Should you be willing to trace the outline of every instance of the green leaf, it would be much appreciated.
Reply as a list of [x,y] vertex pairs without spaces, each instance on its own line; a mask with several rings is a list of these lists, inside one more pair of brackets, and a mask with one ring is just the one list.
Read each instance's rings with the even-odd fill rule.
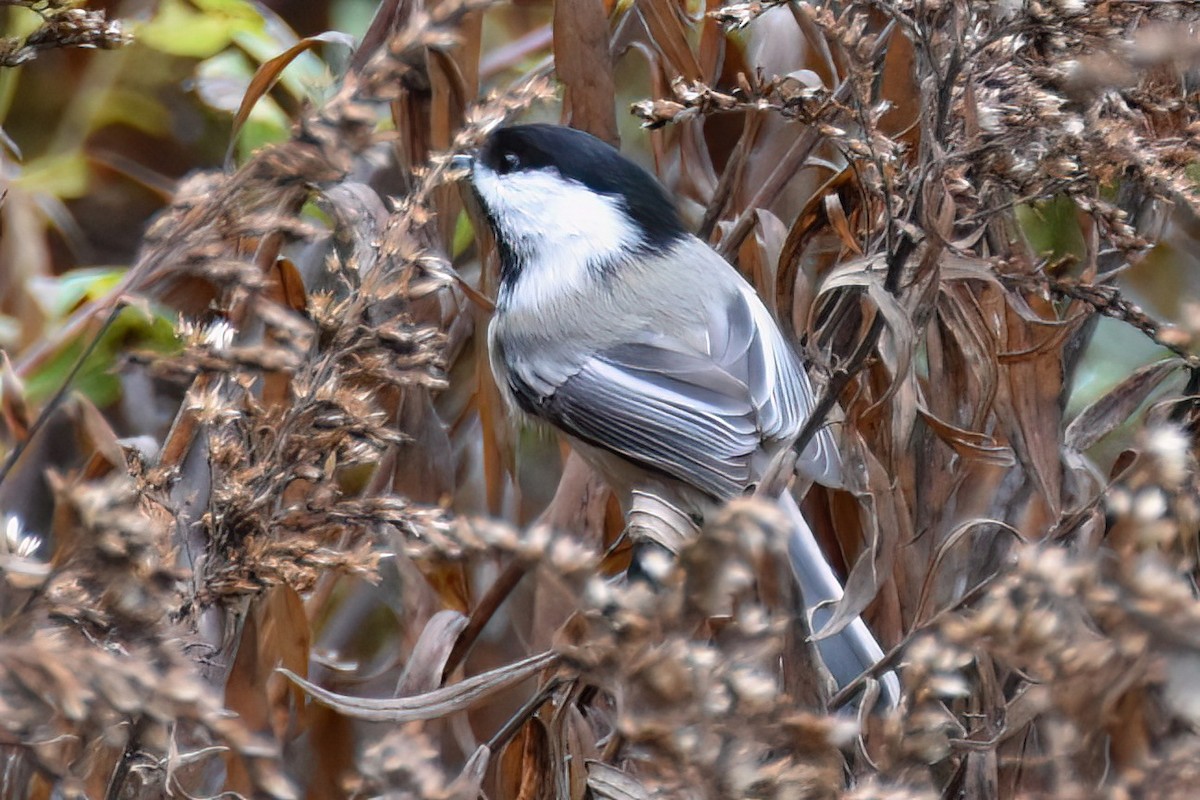
[[71,199],[83,196],[88,190],[90,170],[86,159],[81,151],[76,150],[71,152],[44,156],[28,162],[22,171],[13,180],[14,184],[33,194],[45,194],[61,199]]
[[181,0],[162,0],[153,19],[135,29],[135,37],[142,44],[169,54],[184,57],[205,58],[215,55],[230,45],[237,34],[262,29],[264,25],[263,18],[251,3],[240,0],[195,0],[195,8]]
[[140,90],[135,90],[115,85],[107,94],[105,102],[98,108],[91,124],[93,130],[98,130],[109,125],[122,124],[153,136],[167,136],[170,132],[170,116],[163,104],[152,95]]
[[43,16],[31,9],[15,4],[5,4],[10,6],[6,11],[5,27],[4,36],[23,39],[42,27],[45,21]]
[[1020,206],[1015,211],[1022,230],[1034,251],[1055,260],[1071,254],[1081,259],[1085,254],[1086,248],[1078,222],[1078,210],[1074,202],[1068,197],[1058,197],[1053,199]]
[[82,303],[106,296],[124,277],[126,270],[121,267],[97,267],[73,270],[55,278],[35,277],[30,279],[30,287],[43,312],[53,320],[63,319]]
[[[82,392],[100,408],[108,407],[119,398],[121,393],[121,382],[116,370],[123,355],[135,349],[169,352],[179,349],[173,324],[159,313],[148,320],[138,309],[125,308],[105,332],[77,374],[71,389]],[[95,334],[89,333],[72,340],[42,365],[40,369],[28,377],[25,383],[27,400],[35,405],[44,402],[61,387]]]
[[[289,126],[285,115],[273,101],[264,101],[259,104],[268,107],[262,112],[254,114],[240,132],[236,150],[239,162],[243,162],[257,150],[263,147],[287,139]],[[268,112],[274,112],[270,118],[264,118]]]
[[453,257],[457,257],[463,253],[475,240],[475,234],[473,226],[469,217],[465,211],[461,211],[457,219],[453,238],[452,249]]

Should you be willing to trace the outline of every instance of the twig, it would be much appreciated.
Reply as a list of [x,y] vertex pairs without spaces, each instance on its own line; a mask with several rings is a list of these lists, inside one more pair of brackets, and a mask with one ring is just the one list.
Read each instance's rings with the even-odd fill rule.
[[529,564],[519,561],[513,561],[501,574],[491,586],[488,591],[472,611],[467,625],[462,631],[448,657],[443,672],[443,682],[453,673],[467,656],[481,632],[499,607],[511,593],[530,568]]
[[829,710],[833,711],[845,705],[858,691],[868,678],[876,678],[884,672],[894,668],[900,656],[916,636],[932,627],[946,616],[959,611],[980,598],[993,581],[1001,574],[997,571],[990,574],[974,586],[955,603],[939,611],[928,620],[913,629],[881,659],[831,697],[828,706]]
[[100,341],[127,304],[122,300],[118,300],[94,337],[77,360],[59,388],[46,404],[24,438],[17,442],[0,469],[0,486],[4,483],[9,473],[25,450],[48,420],[50,416],[61,404],[72,384],[84,365],[95,351]]
[[[735,253],[753,229],[758,209],[768,207],[792,178],[794,174],[806,161],[819,142],[825,138],[819,127],[807,127],[796,140],[764,184],[747,204],[745,209],[737,219],[727,236],[723,238],[718,249],[727,260]],[[895,22],[891,20],[879,34],[869,60],[875,66],[886,53],[888,44],[895,29]],[[851,79],[845,78],[830,97],[830,104],[845,105],[850,99],[853,85]]]
[[544,687],[511,716],[507,722],[489,739],[487,746],[491,752],[495,753],[506,744],[539,708],[562,686],[567,683],[573,683],[575,679],[571,679],[559,676],[551,679]]
[[[885,325],[883,314],[878,311],[873,319],[870,327],[846,362],[833,371],[825,390],[795,441],[794,450],[802,452],[820,427],[824,425],[825,418],[832,409],[848,384],[865,366],[867,359],[874,350]],[[898,295],[899,283],[904,266],[916,245],[909,233],[902,232],[895,252],[889,257],[887,273],[883,287],[891,294]]]

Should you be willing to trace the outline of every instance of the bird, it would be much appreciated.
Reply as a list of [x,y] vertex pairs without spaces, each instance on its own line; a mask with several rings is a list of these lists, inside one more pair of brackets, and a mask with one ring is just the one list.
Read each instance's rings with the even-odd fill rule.
[[[601,139],[567,126],[537,123],[497,127],[475,151],[457,154],[452,163],[464,171],[499,251],[499,278],[495,310],[488,327],[489,356],[494,377],[510,410],[559,430],[609,484],[628,513],[640,498],[655,498],[696,523],[728,501],[753,490],[781,451],[791,447],[816,405],[813,387],[802,363],[753,287],[708,244],[687,230],[669,193],[656,177]],[[778,499],[792,525],[789,555],[815,630],[830,617],[843,589],[793,498],[785,490]],[[835,634],[817,640],[818,651],[839,686],[844,687],[883,657],[882,650],[860,617]],[[796,470],[807,479],[833,486],[840,482],[841,463],[832,430],[825,425],[796,459]],[[880,680],[882,700],[894,706],[900,697],[897,677],[889,671]],[[659,535],[653,547],[672,545]]]

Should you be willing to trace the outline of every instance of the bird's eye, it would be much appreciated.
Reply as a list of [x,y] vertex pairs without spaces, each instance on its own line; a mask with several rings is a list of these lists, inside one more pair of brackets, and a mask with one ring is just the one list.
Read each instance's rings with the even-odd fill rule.
[[514,171],[520,167],[520,159],[517,154],[510,152],[504,154],[503,158],[502,169],[505,174]]

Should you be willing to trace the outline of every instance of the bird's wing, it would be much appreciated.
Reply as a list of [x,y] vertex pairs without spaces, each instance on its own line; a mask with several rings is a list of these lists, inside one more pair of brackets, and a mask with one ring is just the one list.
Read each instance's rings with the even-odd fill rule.
[[[760,338],[760,348],[768,368],[750,374],[750,383],[754,398],[762,398],[761,405],[766,418],[773,421],[773,426],[764,427],[775,438],[792,438],[798,435],[816,406],[816,399],[810,380],[766,308],[748,284],[744,284],[742,290],[746,304],[755,319]],[[808,443],[798,459],[797,469],[808,478],[829,486],[841,486],[841,461],[830,425],[824,425]]]
[[731,294],[725,314],[712,315],[703,330],[646,332],[629,341],[592,354],[572,371],[551,375],[530,360],[508,364],[507,378],[511,392],[525,410],[543,418],[573,436],[701,489],[718,500],[739,495],[755,478],[753,460],[764,444],[796,435],[814,404],[807,377],[758,299],[747,286]]

